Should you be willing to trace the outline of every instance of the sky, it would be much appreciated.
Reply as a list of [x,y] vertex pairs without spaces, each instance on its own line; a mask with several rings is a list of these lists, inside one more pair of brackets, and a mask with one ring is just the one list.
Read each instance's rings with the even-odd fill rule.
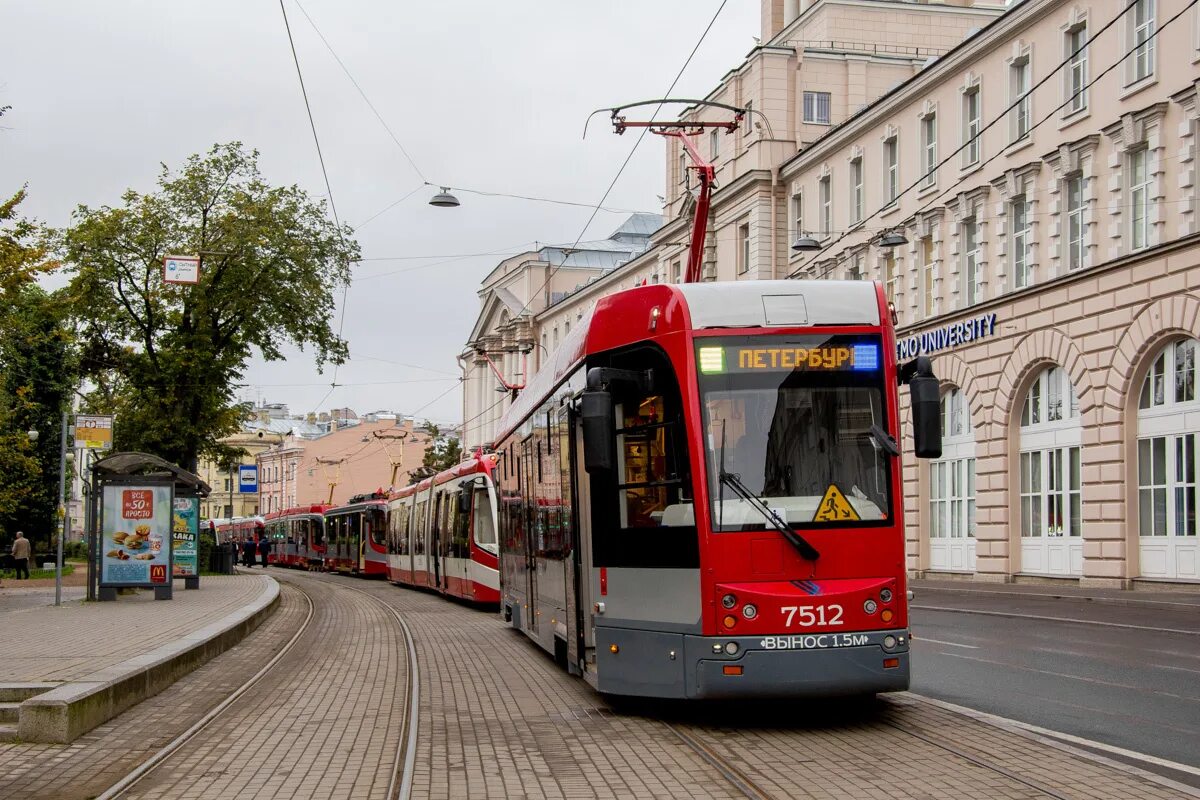
[[[604,210],[583,230],[593,209],[478,195],[468,189],[597,204],[636,140],[634,135],[615,136],[601,114],[582,139],[585,119],[595,109],[662,96],[717,10],[721,0],[526,0],[417,3],[405,0],[284,0],[339,216],[355,228],[364,257],[345,296],[342,335],[349,340],[351,359],[336,372],[339,387],[330,392],[331,370],[319,375],[311,354],[288,348],[285,362],[252,361],[245,371],[242,399],[287,403],[294,413],[348,406],[361,412],[384,409],[450,423],[463,418],[456,360],[479,310],[478,283],[504,256],[533,246],[607,236],[628,214]],[[56,0],[49,2],[0,1],[0,106],[13,106],[0,120],[0,196],[29,185],[22,213],[52,226],[65,226],[76,205],[117,205],[125,188],[151,192],[161,164],[173,166],[217,143],[237,140],[260,151],[260,170],[275,185],[298,184],[315,197],[327,196],[278,0]],[[671,95],[703,98],[750,50],[759,31],[759,2],[729,0]],[[664,179],[663,144],[651,135],[640,147],[603,205],[613,209],[659,211]],[[441,210],[426,203],[435,191],[421,181],[455,187],[461,207]],[[319,37],[319,30],[409,155],[397,145]]]

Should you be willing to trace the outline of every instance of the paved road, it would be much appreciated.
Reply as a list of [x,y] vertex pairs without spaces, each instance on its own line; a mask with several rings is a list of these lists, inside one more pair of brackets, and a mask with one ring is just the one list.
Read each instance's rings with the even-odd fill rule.
[[[1200,611],[1192,597],[1153,603],[1131,596],[1118,602],[1092,602],[1075,598],[1032,597],[943,590],[920,592],[913,606],[914,662],[913,692],[1057,731],[1200,768]],[[1162,769],[1154,770],[1197,787],[1200,777]]]

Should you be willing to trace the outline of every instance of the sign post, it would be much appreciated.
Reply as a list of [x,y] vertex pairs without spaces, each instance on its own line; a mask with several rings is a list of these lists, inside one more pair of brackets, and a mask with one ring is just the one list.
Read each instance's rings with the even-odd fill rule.
[[164,264],[163,278],[166,283],[190,285],[198,284],[200,277],[200,257],[184,255],[166,255],[163,260]]
[[138,477],[123,481],[111,481],[102,488],[99,543],[100,577],[100,600],[116,599],[116,589],[125,587],[154,588],[156,600],[172,599],[172,556],[174,481]]
[[173,502],[172,525],[172,576],[184,578],[184,590],[199,589],[198,541],[199,533],[199,498],[195,496],[176,496]]

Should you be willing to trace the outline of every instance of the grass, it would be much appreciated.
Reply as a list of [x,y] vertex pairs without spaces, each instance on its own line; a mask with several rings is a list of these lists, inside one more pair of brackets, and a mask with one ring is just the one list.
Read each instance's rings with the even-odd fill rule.
[[[31,569],[29,572],[29,579],[47,579],[55,577],[55,570]],[[17,571],[13,570],[4,569],[0,571],[0,578],[5,579],[11,579],[15,580]],[[66,576],[72,574],[74,570],[74,565],[70,563],[64,563],[62,575]]]

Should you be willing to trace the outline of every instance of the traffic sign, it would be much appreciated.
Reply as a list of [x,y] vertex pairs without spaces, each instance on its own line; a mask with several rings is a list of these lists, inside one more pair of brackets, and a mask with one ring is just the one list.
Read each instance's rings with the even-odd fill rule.
[[238,472],[239,485],[238,488],[239,493],[257,493],[258,489],[258,469],[256,465],[240,465]]

